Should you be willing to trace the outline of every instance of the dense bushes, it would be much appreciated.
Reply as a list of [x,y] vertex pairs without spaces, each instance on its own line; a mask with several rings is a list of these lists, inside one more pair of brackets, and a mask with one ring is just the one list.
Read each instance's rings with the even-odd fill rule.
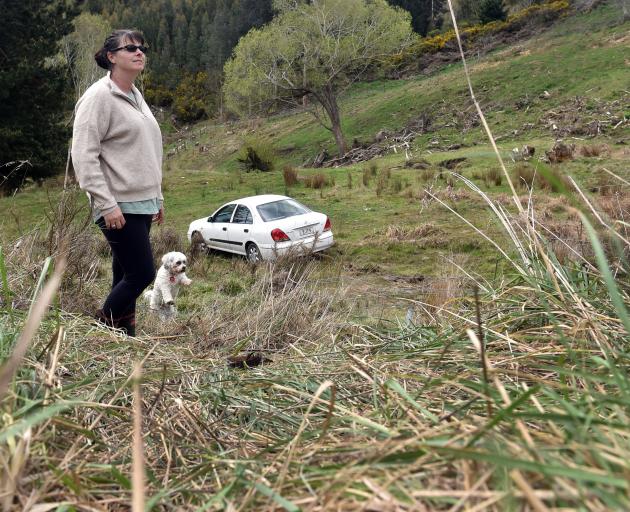
[[[542,4],[535,4],[507,17],[504,21],[497,20],[461,29],[460,34],[465,49],[483,37],[495,35],[505,32],[515,32],[530,24],[543,24],[558,18],[567,13],[570,7],[569,0],[555,0]],[[439,52],[444,49],[456,50],[457,46],[455,31],[451,30],[429,37],[420,39],[405,51],[395,55],[391,60],[392,66],[398,69],[413,65],[417,66],[422,58]],[[494,2],[494,0],[487,0],[484,5]]]
[[193,122],[209,117],[215,106],[215,92],[210,88],[207,73],[200,72],[195,74],[185,74],[175,91],[161,84],[155,82],[151,75],[147,78],[145,90],[145,97],[148,104],[164,107],[172,107],[173,113],[177,121],[185,123]]
[[275,153],[271,145],[256,138],[250,138],[245,141],[238,154],[237,160],[247,172],[256,170],[263,171],[272,171],[274,168]]
[[207,84],[208,78],[207,73],[190,74],[186,75],[177,87],[173,96],[173,110],[176,117],[179,121],[186,122],[193,122],[208,117],[209,112],[212,112],[212,95]]
[[485,0],[480,4],[479,15],[479,21],[483,24],[498,20],[503,22],[507,17],[507,12],[503,4],[503,0]]

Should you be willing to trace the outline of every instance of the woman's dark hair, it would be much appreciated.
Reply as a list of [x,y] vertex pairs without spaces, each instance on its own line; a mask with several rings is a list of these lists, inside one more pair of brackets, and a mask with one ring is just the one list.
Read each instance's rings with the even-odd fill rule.
[[139,31],[135,30],[124,29],[113,31],[106,39],[102,48],[96,52],[94,57],[98,66],[109,71],[112,67],[112,64],[108,58],[107,53],[119,48],[123,40],[133,41],[144,45],[145,41],[143,34]]

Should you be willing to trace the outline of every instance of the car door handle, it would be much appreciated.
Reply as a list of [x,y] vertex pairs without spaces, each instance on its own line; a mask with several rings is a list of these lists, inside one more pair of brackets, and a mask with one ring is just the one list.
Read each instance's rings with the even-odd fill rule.
[[227,231],[227,227],[223,227],[222,229],[223,231]]
[[249,229],[244,229],[244,232],[247,233],[249,232]]

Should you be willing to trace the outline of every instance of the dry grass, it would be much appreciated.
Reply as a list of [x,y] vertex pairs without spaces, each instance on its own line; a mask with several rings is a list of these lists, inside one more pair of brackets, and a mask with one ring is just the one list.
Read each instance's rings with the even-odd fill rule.
[[306,188],[321,189],[328,185],[328,180],[325,174],[321,173],[316,173],[304,177],[304,185]]
[[295,186],[299,182],[297,170],[293,167],[289,165],[285,165],[283,169],[283,177],[284,183],[286,187],[290,187]]
[[609,146],[605,144],[596,144],[594,145],[588,145],[580,146],[579,151],[580,155],[587,157],[598,157],[602,155],[610,152]]
[[[5,470],[2,483],[6,508],[27,509],[31,504],[62,503],[79,508],[127,510],[134,490],[157,510],[239,509],[244,510],[440,510],[459,505],[497,511],[513,506],[530,511],[534,502],[547,508],[615,509],[615,504],[628,505],[627,462],[630,458],[628,377],[621,369],[628,365],[624,309],[630,301],[622,263],[617,263],[615,282],[594,251],[585,265],[563,264],[549,243],[551,230],[560,237],[592,241],[586,222],[575,215],[529,228],[521,219],[543,217],[533,213],[512,218],[506,208],[497,210],[498,218],[515,237],[507,259],[515,270],[493,284],[475,276],[475,261],[456,255],[443,262],[441,273],[419,282],[423,300],[410,299],[411,320],[400,324],[352,321],[350,301],[335,282],[321,280],[316,261],[288,258],[271,265],[252,266],[239,259],[217,287],[239,284],[234,293],[191,300],[174,321],[159,325],[142,309],[139,321],[144,330],[138,339],[123,338],[61,308],[47,316],[5,397],[0,440]],[[34,236],[0,258],[4,298],[20,286],[11,276],[23,265],[32,273],[40,240]],[[411,227],[389,226],[385,237],[395,241],[422,241],[444,235],[432,224]],[[1,310],[3,348],[11,347],[20,332],[22,311],[5,303]],[[254,352],[268,360],[253,368],[233,368],[227,364],[229,356]],[[190,270],[196,280],[213,271],[213,258],[197,258]],[[142,363],[141,394],[132,392],[137,361]],[[144,454],[147,480],[131,486],[134,459],[136,480],[141,482],[140,454]],[[568,206],[560,198],[550,207],[555,215],[566,214]],[[472,285],[482,290],[476,303]],[[485,380],[480,366],[489,369]]]
[[372,175],[370,169],[371,168],[365,167],[362,172],[362,183],[365,188],[369,187],[370,182]]
[[529,163],[522,162],[516,164],[512,171],[512,178],[518,189],[529,189],[548,190],[554,192],[559,192],[562,188],[570,190],[571,186],[567,179],[560,171],[555,168],[545,169],[538,167]]
[[487,169],[483,174],[482,178],[487,187],[490,187],[491,185],[498,186],[502,185],[502,180],[503,176],[499,168],[494,168]]
[[[435,247],[445,244],[447,241],[447,234],[441,229],[430,223],[426,223],[417,226],[407,227],[396,225],[392,225],[388,226],[385,232],[385,238],[391,241],[420,242],[424,245],[428,245]],[[429,241],[437,241],[437,245],[433,243],[426,244]]]

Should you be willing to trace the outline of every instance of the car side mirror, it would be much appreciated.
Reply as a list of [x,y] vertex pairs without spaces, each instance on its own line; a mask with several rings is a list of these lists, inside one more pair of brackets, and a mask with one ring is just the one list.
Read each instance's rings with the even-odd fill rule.
[[212,222],[214,221],[213,216],[209,216],[211,217],[208,217],[207,222]]

